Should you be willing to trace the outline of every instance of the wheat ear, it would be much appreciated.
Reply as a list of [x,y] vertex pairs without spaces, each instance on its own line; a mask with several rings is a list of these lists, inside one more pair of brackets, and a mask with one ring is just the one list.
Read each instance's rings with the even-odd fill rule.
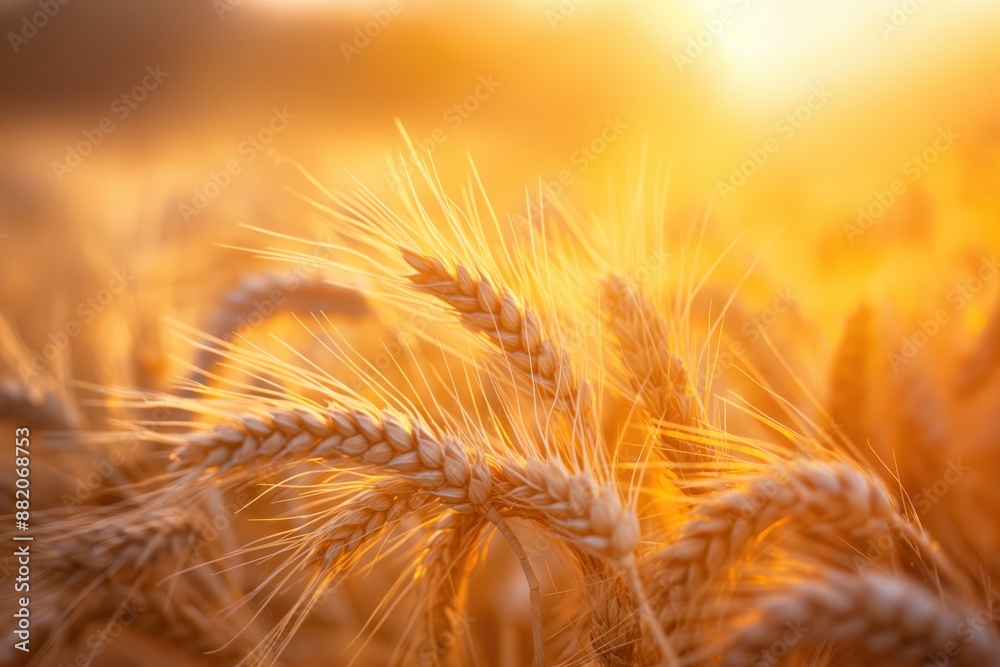
[[980,335],[967,359],[960,365],[957,375],[957,388],[960,393],[968,395],[975,391],[991,378],[1000,362],[1000,301],[998,301],[984,330]]
[[671,665],[679,664],[676,652],[656,619],[641,582],[635,558],[639,545],[640,532],[638,519],[633,510],[624,507],[616,491],[608,485],[600,489],[590,476],[583,473],[572,475],[558,462],[530,460],[522,464],[510,459],[504,459],[494,464],[494,486],[497,499],[496,506],[501,512],[534,521],[583,551],[615,561],[620,565],[638,608],[664,659]]
[[416,272],[407,277],[417,289],[439,299],[458,313],[464,326],[473,333],[484,335],[521,379],[533,398],[537,391],[544,398],[554,401],[557,408],[569,416],[574,424],[583,422],[588,426],[590,438],[596,430],[590,387],[578,377],[571,360],[557,339],[547,335],[537,315],[507,288],[495,286],[486,278],[459,264],[450,270],[440,258],[401,247],[404,259]]
[[371,312],[365,297],[357,290],[328,283],[315,277],[293,273],[259,273],[245,276],[236,286],[223,294],[204,327],[205,339],[216,343],[199,346],[192,363],[195,369],[188,377],[189,383],[206,384],[225,345],[238,335],[245,334],[243,328],[254,328],[267,319],[283,313],[306,313],[318,311],[357,318]]
[[80,418],[74,406],[68,404],[58,392],[50,388],[44,388],[10,379],[0,380],[0,419],[11,419],[38,429],[55,430],[68,430],[79,427]]
[[425,607],[424,624],[414,637],[413,642],[421,667],[432,667],[437,664],[436,656],[449,648],[443,640],[448,633],[455,637],[463,611],[468,571],[479,542],[479,537],[486,523],[479,517],[449,511],[431,526],[432,532],[420,554],[416,576],[421,590],[420,599]]
[[871,657],[893,660],[893,664],[922,664],[929,656],[942,655],[948,665],[979,667],[1000,665],[1000,642],[990,624],[974,626],[968,622],[977,614],[969,609],[952,612],[926,589],[906,579],[874,573],[862,576],[830,571],[824,578],[792,584],[782,588],[770,588],[757,594],[750,605],[753,610],[737,622],[725,644],[721,667],[737,667],[754,663],[755,658],[774,660],[776,652],[766,653],[771,647],[778,646],[790,654],[796,646],[833,641],[844,647],[861,649]]
[[246,649],[234,636],[252,624],[252,618],[222,624],[214,615],[224,600],[237,601],[243,594],[228,588],[213,565],[203,562],[174,582],[166,583],[162,580],[182,565],[205,560],[198,552],[206,543],[207,527],[198,513],[172,508],[144,508],[129,506],[95,508],[68,520],[45,524],[40,535],[50,547],[38,553],[40,572],[57,592],[51,597],[56,610],[38,630],[49,639],[43,643],[46,650],[60,645],[92,621],[112,623],[123,602],[132,601],[155,609],[161,626],[165,624],[171,637],[183,639],[187,648],[208,651],[220,651],[232,658]]
[[866,418],[868,413],[869,364],[872,311],[867,305],[861,304],[846,321],[845,329],[834,358],[830,383],[829,413],[832,420],[851,443],[858,445],[865,443],[870,435]]
[[782,520],[794,521],[796,526],[814,534],[876,535],[902,521],[893,508],[892,500],[882,485],[869,475],[845,462],[797,461],[750,481],[746,488],[731,490],[708,498],[693,510],[691,519],[682,527],[676,540],[656,554],[655,558],[664,566],[662,573],[670,584],[681,585],[694,589],[723,575],[766,529]]
[[464,501],[479,506],[486,502],[489,492],[489,473],[484,463],[455,437],[434,433],[420,422],[390,410],[375,412],[359,408],[351,409],[330,408],[321,412],[298,406],[258,413],[243,413],[211,429],[178,435],[150,434],[151,439],[165,441],[178,447],[173,456],[175,469],[192,471],[196,475],[224,482],[230,474],[240,477],[311,458],[330,462],[338,460],[395,472],[422,488],[433,490],[440,496],[454,502]]
[[937,557],[922,534],[896,513],[889,495],[881,484],[855,467],[843,462],[799,461],[750,482],[747,488],[728,491],[707,500],[694,510],[692,519],[682,527],[676,541],[658,552],[645,572],[652,581],[662,623],[673,633],[688,607],[707,593],[713,585],[726,580],[731,568],[748,552],[760,536],[772,526],[786,521],[808,534],[833,538],[880,538],[885,535],[902,538],[933,558]]
[[[695,428],[705,423],[704,410],[698,400],[682,359],[671,351],[669,327],[651,303],[634,285],[617,275],[612,275],[602,282],[603,296],[602,306],[608,331],[615,337],[624,368],[625,379],[634,394],[636,401],[653,424],[663,423]],[[679,463],[703,461],[707,458],[704,449],[670,436],[662,436],[666,456]]]
[[360,409],[342,410],[331,408],[321,413],[299,408],[254,417],[247,415],[208,431],[179,436],[162,436],[180,447],[176,455],[178,468],[192,468],[199,477],[214,472],[222,475],[231,470],[251,470],[288,459],[316,458],[327,462],[340,460],[391,472],[453,507],[476,511],[495,524],[517,555],[528,579],[535,632],[536,663],[542,665],[541,607],[538,581],[516,536],[490,503],[491,477],[484,460],[453,437],[436,434],[418,422],[388,411],[377,414]]
[[[422,292],[434,296],[458,313],[463,324],[470,332],[484,336],[519,380],[516,384],[534,400],[541,398],[566,417],[587,450],[599,448],[600,437],[590,385],[579,378],[570,358],[556,338],[547,335],[536,313],[516,297],[510,289],[492,284],[487,278],[472,271],[460,263],[451,270],[439,257],[400,247],[403,258],[415,272],[408,276],[409,282]],[[528,581],[532,597],[533,634],[536,655],[543,650],[540,602],[537,578],[525,553],[515,547]]]
[[[359,553],[362,547],[382,531],[390,528],[428,503],[412,484],[389,478],[378,483],[372,488],[358,494],[344,507],[339,509],[333,517],[316,529],[308,532],[306,539],[308,552],[304,560],[325,569],[344,567],[345,556]],[[296,564],[302,562],[303,556],[299,553],[293,559]]]
[[580,558],[585,563],[584,570],[588,575],[583,591],[588,603],[585,615],[590,631],[590,644],[601,667],[625,667],[635,664],[637,649],[639,642],[640,629],[635,620],[635,608],[628,604],[629,596],[628,586],[612,569],[607,561],[592,558],[581,553]]
[[121,577],[131,581],[144,575],[151,564],[181,554],[199,540],[204,527],[199,516],[189,512],[175,509],[154,509],[122,514],[119,507],[116,512],[95,511],[69,522],[50,524],[43,530],[55,538],[41,556],[45,565],[43,570],[66,579],[66,584],[82,579],[90,582],[95,575],[105,578]]

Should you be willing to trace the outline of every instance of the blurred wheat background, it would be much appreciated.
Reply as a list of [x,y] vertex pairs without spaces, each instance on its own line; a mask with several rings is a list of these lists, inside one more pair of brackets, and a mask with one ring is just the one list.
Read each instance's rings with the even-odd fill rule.
[[[333,206],[324,189],[393,200],[403,166],[431,160],[444,190],[453,196],[478,177],[503,224],[516,232],[543,217],[610,254],[652,233],[669,239],[664,256],[631,257],[633,277],[660,293],[691,297],[683,320],[693,341],[686,360],[698,388],[710,377],[772,419],[795,429],[779,396],[851,445],[894,497],[910,497],[911,513],[972,582],[997,584],[998,514],[1000,359],[1000,85],[1000,4],[986,0],[613,2],[604,0],[430,1],[10,1],[0,7],[4,39],[0,64],[0,293],[4,429],[27,424],[39,433],[32,478],[37,526],[73,520],[87,507],[109,508],[129,497],[116,490],[162,473],[166,456],[147,442],[114,444],[123,423],[136,421],[136,395],[96,388],[125,387],[181,395],[183,377],[213,384],[196,331],[292,359],[287,346],[317,360],[325,350],[300,321],[322,311],[363,358],[408,378],[404,362],[380,363],[407,347],[405,311],[380,308],[369,275],[352,274],[330,222],[305,199]],[[395,583],[403,565],[390,559],[386,567],[359,568],[297,633],[281,660],[287,665],[406,664],[395,647],[408,628],[406,615],[384,613],[378,602],[406,596]],[[500,537],[473,571],[462,664],[517,666],[532,660],[532,622],[521,568]],[[222,585],[240,610],[197,641],[169,639],[161,617],[144,613],[95,655],[86,641],[106,620],[78,631],[37,664],[173,665],[234,664],[240,659],[216,649],[253,615],[236,602],[258,574],[239,567],[238,582]],[[559,590],[573,589],[564,571],[541,577],[552,664],[589,664],[587,651],[561,655]],[[296,245],[259,229],[307,240],[343,286],[333,303],[312,260],[278,262],[255,251]],[[267,532],[243,512],[212,549],[215,558]],[[252,647],[292,603],[278,599],[258,619]],[[768,429],[743,414],[731,417],[733,432],[761,439]],[[3,594],[13,587],[12,557],[4,553]],[[3,485],[13,489],[13,455],[3,457]],[[338,378],[350,373],[342,358],[327,369]],[[268,506],[252,505],[251,518],[268,518]],[[23,656],[7,650],[0,659],[19,665]],[[236,383],[248,375],[212,369]],[[213,611],[191,625],[213,624]],[[538,573],[556,566],[539,557]]]

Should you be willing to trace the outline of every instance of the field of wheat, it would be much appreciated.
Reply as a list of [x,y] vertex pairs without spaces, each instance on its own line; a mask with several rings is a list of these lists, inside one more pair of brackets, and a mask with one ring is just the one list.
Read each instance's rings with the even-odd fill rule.
[[1000,133],[996,2],[677,1],[348,2],[43,0],[5,4],[0,142],[0,438],[0,666],[367,666],[1000,666]]

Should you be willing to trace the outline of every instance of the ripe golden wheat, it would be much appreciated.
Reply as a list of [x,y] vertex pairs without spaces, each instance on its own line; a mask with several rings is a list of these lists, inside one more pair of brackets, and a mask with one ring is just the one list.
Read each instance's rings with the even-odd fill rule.
[[[402,665],[493,664],[475,644],[489,639],[489,631],[466,618],[480,598],[488,545],[509,549],[525,582],[531,652],[535,665],[753,665],[764,653],[787,664],[916,664],[948,645],[960,646],[953,665],[1000,665],[1000,644],[992,618],[967,640],[958,628],[967,611],[987,604],[975,591],[981,565],[944,548],[922,527],[888,474],[857,455],[868,435],[856,401],[866,401],[867,309],[853,316],[835,362],[831,415],[813,417],[773,396],[785,414],[765,414],[723,395],[710,382],[712,339],[695,348],[681,308],[634,279],[630,266],[602,255],[572,226],[532,219],[526,227],[503,223],[479,187],[451,200],[425,162],[412,158],[395,208],[364,190],[316,204],[340,240],[323,257],[308,254],[309,241],[274,234],[285,246],[258,251],[264,257],[310,266],[299,301],[267,314],[277,319],[295,310],[317,344],[310,354],[243,340],[235,325],[246,320],[257,296],[287,284],[261,279],[245,281],[222,305],[196,346],[190,373],[175,393],[104,389],[104,398],[134,416],[133,435],[159,469],[116,494],[104,494],[66,516],[51,514],[45,529],[60,547],[45,556],[44,571],[67,599],[53,597],[48,647],[53,654],[75,650],[88,623],[109,623],[123,598],[136,597],[194,654],[227,664],[270,665],[295,655],[295,638],[330,614],[351,615],[336,607],[378,570],[399,576],[353,629],[355,643],[330,646],[331,663],[386,660]],[[390,365],[378,365],[328,318],[331,312],[393,321],[408,336]],[[37,393],[11,380],[0,394],[34,409]],[[77,431],[80,445],[98,448],[121,434]],[[767,440],[737,431],[741,419],[771,434]],[[65,430],[76,423],[38,417],[34,426]],[[809,628],[792,642],[786,638],[788,623]],[[887,554],[871,554],[871,544],[887,544]],[[820,424],[840,424],[835,438]],[[376,653],[379,641],[399,648]]]

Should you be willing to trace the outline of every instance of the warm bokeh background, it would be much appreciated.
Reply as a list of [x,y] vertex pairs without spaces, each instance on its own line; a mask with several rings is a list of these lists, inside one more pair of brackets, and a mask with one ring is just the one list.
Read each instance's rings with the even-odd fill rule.
[[[863,302],[870,305],[878,336],[871,387],[875,416],[903,385],[930,386],[950,449],[934,454],[927,480],[914,473],[912,493],[934,480],[934,466],[965,455],[985,484],[963,484],[951,491],[955,506],[988,516],[998,430],[990,410],[997,392],[956,393],[955,381],[996,307],[1000,281],[969,282],[1000,246],[1000,3],[989,1],[750,0],[694,1],[535,0],[314,2],[195,0],[7,1],[0,6],[0,277],[0,306],[30,351],[40,351],[72,322],[82,327],[70,346],[45,363],[44,374],[128,385],[168,372],[170,352],[186,353],[158,325],[165,315],[200,327],[218,298],[246,273],[274,267],[225,245],[259,247],[273,243],[241,224],[326,239],[308,207],[288,189],[323,197],[283,156],[294,159],[331,191],[365,185],[381,196],[391,192],[386,159],[406,151],[397,118],[416,145],[428,148],[446,186],[464,185],[472,157],[498,211],[516,218],[545,183],[578,211],[594,212],[624,236],[639,222],[691,230],[705,219],[704,270],[731,246],[704,294],[716,314],[752,264],[757,263],[727,321],[728,341],[754,348],[756,321],[791,290],[794,317],[781,317],[771,334],[787,336],[783,351],[821,399],[846,319]],[[649,193],[666,192],[665,217],[632,221],[619,204],[645,169]],[[876,420],[854,434],[881,443],[881,454],[920,458],[932,456]],[[911,361],[891,357],[941,309],[948,320]],[[79,307],[125,269],[127,288],[92,316]],[[996,545],[995,533],[968,519],[983,554]],[[277,130],[259,152],[243,142],[271,125]],[[214,188],[212,179],[234,164],[224,188]],[[859,225],[859,208],[877,213]],[[740,184],[733,170],[755,171]],[[795,392],[787,378],[772,381]]]

